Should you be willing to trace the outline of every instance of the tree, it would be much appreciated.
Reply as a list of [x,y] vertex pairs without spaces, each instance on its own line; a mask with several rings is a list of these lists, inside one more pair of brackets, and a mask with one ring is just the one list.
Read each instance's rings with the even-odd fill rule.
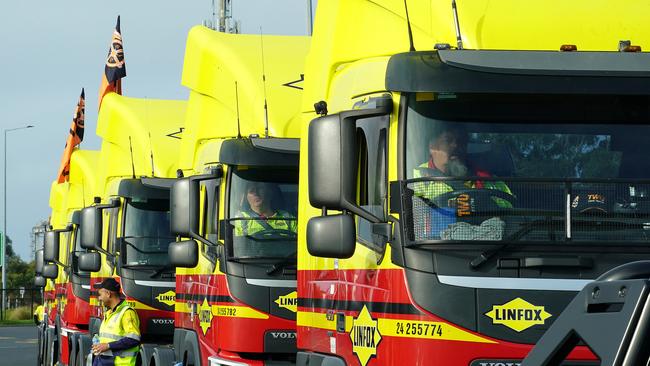
[[28,288],[33,287],[33,280],[35,276],[35,263],[33,260],[28,263],[24,262],[13,250],[11,237],[7,236],[6,258],[7,264],[7,268],[5,272],[7,276],[7,289],[24,287]]

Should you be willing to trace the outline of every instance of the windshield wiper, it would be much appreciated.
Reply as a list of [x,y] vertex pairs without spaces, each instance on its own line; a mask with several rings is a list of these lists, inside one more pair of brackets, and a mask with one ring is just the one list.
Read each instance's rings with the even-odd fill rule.
[[[478,268],[498,253],[511,246],[517,244],[521,244],[516,241],[536,228],[548,228],[552,229],[558,225],[563,225],[565,221],[555,220],[537,220],[526,224],[519,230],[506,239],[507,243],[502,244],[495,248],[483,252],[469,262],[470,268],[474,269]],[[615,230],[643,229],[643,224],[632,223],[620,221],[603,220],[602,218],[594,218],[594,221],[582,220],[576,220],[572,221],[572,231],[578,232],[581,229],[590,229],[597,228],[605,231],[613,226]]]
[[287,267],[292,266],[296,266],[296,262],[297,260],[296,256],[298,251],[294,251],[288,255],[283,258],[280,262],[274,263],[270,269],[265,272],[269,275],[271,275],[280,270]]
[[161,266],[160,268],[150,275],[150,278],[158,277],[160,275],[164,272],[168,270],[174,269],[174,267],[169,265],[163,265],[165,266]]

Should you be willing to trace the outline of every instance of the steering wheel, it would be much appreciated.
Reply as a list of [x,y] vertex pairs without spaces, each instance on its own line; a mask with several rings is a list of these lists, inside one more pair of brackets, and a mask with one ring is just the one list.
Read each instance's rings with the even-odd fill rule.
[[[461,203],[467,200],[467,212],[497,211],[514,207],[516,201],[516,197],[506,192],[496,189],[474,188],[466,188],[440,194],[429,201],[438,208],[453,208],[457,210],[461,208]],[[494,198],[503,200],[509,203],[510,207],[500,206]],[[451,206],[450,203],[452,201],[456,202],[456,206]]]
[[281,229],[266,229],[247,235],[250,237],[257,240],[263,240],[284,239],[293,239],[297,238],[297,234],[291,230]]

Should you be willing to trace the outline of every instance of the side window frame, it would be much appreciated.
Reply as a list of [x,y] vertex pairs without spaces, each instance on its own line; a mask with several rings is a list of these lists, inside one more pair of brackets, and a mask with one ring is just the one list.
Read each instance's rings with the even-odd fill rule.
[[[388,137],[390,116],[382,116],[363,119],[357,121],[358,164],[357,181],[357,189],[358,205],[385,220],[388,218]],[[371,231],[371,223],[361,217],[357,217],[357,242],[375,251],[380,252],[384,250],[376,244]],[[368,210],[368,206],[377,206],[381,206],[381,212],[374,210]]]
[[[202,215],[201,220],[202,221],[201,236],[214,243],[218,244],[219,222],[220,192],[220,188],[221,184],[220,179],[212,179],[200,183],[204,202],[203,208],[201,214]],[[201,253],[213,266],[218,258],[216,248],[201,242]]]

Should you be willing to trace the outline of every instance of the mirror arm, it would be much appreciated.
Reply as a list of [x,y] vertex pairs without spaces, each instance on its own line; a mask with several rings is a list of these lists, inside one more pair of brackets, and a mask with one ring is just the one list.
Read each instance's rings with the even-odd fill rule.
[[369,221],[374,224],[381,223],[385,221],[378,217],[358,206],[353,204],[347,204],[345,208],[347,210],[356,215]]
[[117,256],[107,251],[100,247],[95,247],[97,248],[92,249],[98,252],[107,256],[107,257],[111,257],[113,260]]
[[96,208],[101,210],[106,209],[119,207],[120,203],[120,201],[121,200],[113,198],[110,202],[106,204],[98,204],[94,206]]
[[215,247],[219,246],[219,245],[208,240],[193,232],[190,233],[191,239],[194,239],[202,243],[211,247]]
[[63,263],[56,259],[52,261],[51,262],[58,265],[63,268],[67,270],[68,268],[69,270],[70,266]]

